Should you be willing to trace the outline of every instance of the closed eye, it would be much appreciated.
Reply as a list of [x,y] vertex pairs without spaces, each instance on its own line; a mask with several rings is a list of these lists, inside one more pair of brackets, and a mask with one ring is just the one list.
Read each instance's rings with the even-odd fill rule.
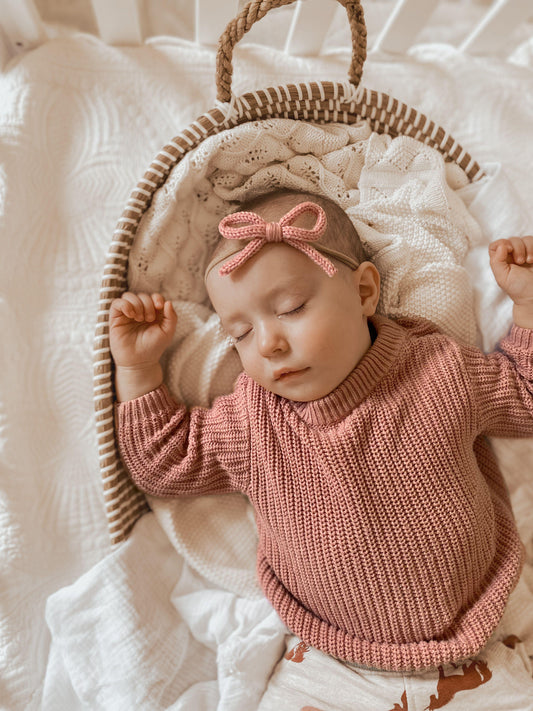
[[306,306],[305,301],[304,303],[297,307],[287,312],[285,312],[280,315],[285,316],[295,315],[297,314],[304,310],[305,306]]
[[233,337],[233,339],[234,343],[238,343],[242,341],[251,331],[252,330],[249,330],[244,333],[238,336]]
[[[306,306],[305,302],[295,308],[290,310],[291,311],[284,312],[277,317],[282,316],[284,317],[296,315],[302,312]],[[238,336],[233,336],[231,337],[234,344],[237,344],[241,342],[251,333],[252,329],[250,329]]]

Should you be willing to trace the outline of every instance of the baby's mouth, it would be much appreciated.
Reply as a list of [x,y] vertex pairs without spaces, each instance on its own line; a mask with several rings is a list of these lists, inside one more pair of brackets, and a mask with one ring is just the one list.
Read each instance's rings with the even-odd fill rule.
[[301,369],[282,369],[274,373],[274,381],[285,381],[290,379],[295,378],[302,374],[306,372],[310,368],[305,368]]

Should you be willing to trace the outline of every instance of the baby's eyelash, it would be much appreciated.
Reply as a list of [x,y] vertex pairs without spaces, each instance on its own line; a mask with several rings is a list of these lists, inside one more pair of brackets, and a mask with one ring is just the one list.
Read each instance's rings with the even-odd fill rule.
[[304,303],[294,309],[293,309],[289,311],[282,315],[291,315],[296,314],[300,312],[304,309],[306,305],[305,302]]
[[239,335],[241,336],[232,337],[232,339],[234,343],[238,343],[244,339],[250,332],[251,331],[248,331],[243,334]]
[[[251,331],[251,329],[238,336],[227,336],[232,345],[234,346],[242,341],[248,336]],[[288,316],[295,315],[299,313],[304,310],[306,306],[306,301],[299,306],[284,313],[280,314],[280,316]]]

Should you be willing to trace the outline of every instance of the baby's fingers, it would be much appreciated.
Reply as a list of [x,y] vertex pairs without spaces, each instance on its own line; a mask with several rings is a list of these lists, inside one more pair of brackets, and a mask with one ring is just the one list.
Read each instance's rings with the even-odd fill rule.
[[120,299],[115,300],[112,305],[111,317],[113,314],[113,305],[115,309],[119,309],[124,316],[131,320],[140,321],[144,321],[144,308],[139,296],[130,292],[125,292]]
[[158,315],[163,316],[165,308],[165,300],[161,294],[156,293],[151,295],[144,293],[140,293],[124,292],[121,298],[113,300],[110,310],[110,318],[115,319],[123,315],[129,320],[133,320],[139,323],[151,323],[158,319]]
[[143,293],[139,293],[137,296],[142,304],[143,314],[141,321],[152,322],[156,319],[156,310],[153,299],[150,295]]
[[151,295],[144,293],[135,294],[131,292],[126,292],[122,295],[123,307],[123,313],[130,318],[138,322],[151,322],[155,321],[158,308],[159,299],[163,299],[157,294]]
[[529,235],[522,238],[525,247],[526,253],[526,262],[529,264],[533,264],[533,235]]
[[505,239],[501,239],[493,242],[489,245],[489,252],[490,264],[496,279],[499,285],[502,286],[502,282],[507,276],[509,269],[509,256],[513,250],[509,240]]
[[489,250],[492,263],[498,262],[506,264],[511,264],[522,265],[528,263],[533,263],[533,236],[527,236],[525,237],[513,237],[506,239],[501,239],[494,242],[490,245]]
[[165,305],[165,301],[164,297],[160,294],[156,293],[152,295],[152,297],[153,303],[156,310],[161,311],[163,310]]
[[163,309],[162,313],[163,317],[161,321],[161,327],[164,332],[168,335],[172,336],[175,330],[177,322],[177,316],[171,301],[163,301]]
[[512,251],[512,246],[510,240],[506,239],[500,239],[493,242],[489,245],[489,254],[492,263],[496,261],[501,262],[508,263],[508,257]]
[[510,254],[515,264],[520,265],[526,263],[528,256],[528,252],[527,243],[525,238],[517,237],[511,237],[508,241],[511,243],[512,250]]
[[110,318],[113,320],[125,316],[127,319],[134,320],[138,319],[137,313],[136,302],[126,298],[127,294],[123,294],[121,298],[117,298],[112,301],[110,308]]

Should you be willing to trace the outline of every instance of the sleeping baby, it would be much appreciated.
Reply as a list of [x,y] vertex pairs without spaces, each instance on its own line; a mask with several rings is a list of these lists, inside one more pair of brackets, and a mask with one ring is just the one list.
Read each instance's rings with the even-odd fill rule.
[[[254,506],[258,532],[257,574],[263,591],[292,634],[289,645],[300,650],[305,663],[294,664],[294,654],[280,660],[259,708],[321,708],[390,709],[392,688],[399,708],[408,708],[408,694],[426,694],[430,709],[430,689],[460,666],[473,670],[479,683],[469,686],[457,708],[509,709],[509,687],[525,709],[533,709],[533,682],[527,656],[504,645],[499,626],[507,601],[520,576],[523,552],[503,479],[486,436],[523,437],[533,436],[533,237],[502,239],[490,244],[490,263],[497,283],[513,301],[513,325],[494,353],[485,354],[468,344],[453,341],[425,319],[390,319],[376,314],[380,285],[378,270],[365,256],[353,225],[342,209],[323,197],[292,192],[275,192],[257,198],[220,222],[220,240],[207,267],[205,281],[210,300],[244,368],[232,393],[216,399],[211,408],[187,408],[173,399],[165,387],[160,359],[172,340],[177,320],[172,304],[159,294],[125,293],[110,306],[110,341],[115,367],[118,442],[123,461],[137,487],[154,497],[171,497],[243,492]],[[501,650],[515,654],[513,665],[505,661]]]

